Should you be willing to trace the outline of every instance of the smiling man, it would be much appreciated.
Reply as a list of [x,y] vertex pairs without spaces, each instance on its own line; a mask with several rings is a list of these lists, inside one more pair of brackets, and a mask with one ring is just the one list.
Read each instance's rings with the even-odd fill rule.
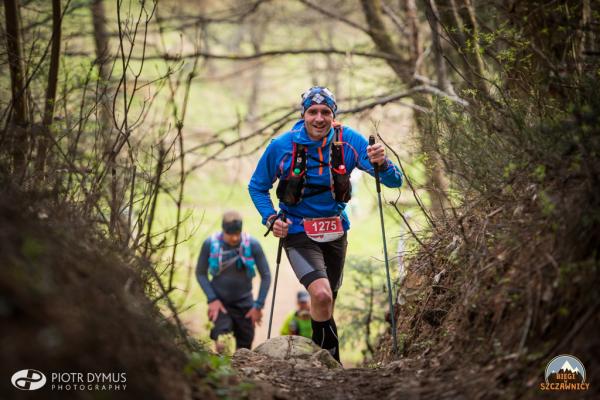
[[[249,183],[249,191],[255,205],[262,217],[262,222],[273,230],[274,235],[283,239],[283,244],[292,267],[301,284],[305,286],[310,296],[311,310],[312,339],[316,344],[329,351],[339,361],[339,344],[336,325],[333,316],[334,302],[341,285],[347,245],[347,231],[351,225],[344,210],[351,194],[350,174],[355,167],[374,175],[373,163],[379,167],[381,183],[389,187],[399,187],[402,183],[402,173],[386,156],[384,147],[379,143],[369,147],[367,139],[356,131],[335,121],[337,106],[334,94],[325,87],[312,87],[302,95],[301,108],[301,118],[290,130],[272,141],[263,154]],[[286,219],[276,218],[278,214],[270,198],[269,191],[278,179],[277,196],[280,201],[279,206]]]
[[[242,216],[236,211],[229,211],[223,214],[222,225],[222,231],[214,234],[204,242],[198,260],[196,272],[197,279],[207,298],[208,304],[208,318],[215,324],[209,335],[215,341],[216,351],[220,353],[223,349],[223,345],[218,339],[220,335],[233,332],[236,342],[236,349],[243,348],[250,349],[254,337],[255,325],[261,323],[263,306],[269,289],[270,281],[270,273],[267,261],[263,251],[258,241],[242,231]],[[261,279],[259,294],[257,299],[253,302],[252,287],[252,280],[256,274],[257,269]],[[213,279],[209,281],[209,273]]]

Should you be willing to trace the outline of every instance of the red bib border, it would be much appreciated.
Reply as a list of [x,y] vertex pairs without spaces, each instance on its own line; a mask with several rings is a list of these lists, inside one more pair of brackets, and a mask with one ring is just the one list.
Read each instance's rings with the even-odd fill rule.
[[343,236],[344,232],[341,219],[338,215],[333,217],[315,218],[305,218],[303,222],[306,235],[311,239],[317,242],[329,242],[337,239]]

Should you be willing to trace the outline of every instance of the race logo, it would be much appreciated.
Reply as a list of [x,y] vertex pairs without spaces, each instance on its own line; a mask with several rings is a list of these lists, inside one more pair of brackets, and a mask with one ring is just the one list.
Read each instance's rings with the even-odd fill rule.
[[42,372],[32,369],[27,369],[18,371],[12,375],[11,382],[16,388],[23,390],[35,390],[39,389],[45,385],[46,381],[46,377]]
[[586,371],[582,362],[574,356],[564,354],[553,358],[548,364],[545,370],[545,383],[540,383],[540,389],[546,391],[579,391],[588,390],[590,384],[586,382]]

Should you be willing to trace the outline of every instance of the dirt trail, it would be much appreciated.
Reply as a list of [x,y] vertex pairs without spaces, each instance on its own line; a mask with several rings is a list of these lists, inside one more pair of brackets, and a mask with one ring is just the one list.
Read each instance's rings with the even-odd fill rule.
[[426,360],[418,360],[404,359],[392,362],[382,367],[370,368],[355,368],[331,370],[317,367],[309,368],[297,367],[286,361],[272,359],[253,352],[234,355],[233,364],[242,376],[256,382],[258,394],[252,398],[260,398],[325,400],[382,399],[455,399],[492,398],[502,394],[493,392],[493,387],[489,384],[494,378],[485,374],[478,374],[474,371],[465,371],[447,370],[431,364]]

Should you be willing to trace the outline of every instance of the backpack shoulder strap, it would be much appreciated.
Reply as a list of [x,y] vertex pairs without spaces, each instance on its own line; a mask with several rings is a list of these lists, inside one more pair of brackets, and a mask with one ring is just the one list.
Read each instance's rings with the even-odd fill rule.
[[252,278],[256,275],[255,266],[255,260],[252,254],[251,242],[250,240],[251,236],[243,231],[240,246],[239,255],[241,263],[245,266],[248,277]]
[[340,124],[336,124],[334,127],[335,136],[332,142],[331,151],[331,168],[340,173],[344,173],[338,170],[341,168],[339,167],[345,165],[345,158],[343,140],[343,126]]
[[210,255],[211,257],[216,254],[217,256],[220,251],[221,251],[222,247],[222,235],[219,233],[213,233],[215,234],[211,235],[210,242]]
[[243,232],[241,236],[241,247],[244,249],[245,253],[247,248],[248,250],[249,252],[251,248],[251,244],[250,240],[251,238],[249,234],[245,232]]
[[218,275],[221,263],[222,263],[222,233],[214,233],[210,239],[210,250],[208,263],[209,265],[209,272],[214,276]]
[[295,176],[301,176],[305,173],[306,169],[307,161],[307,157],[306,146],[295,142],[291,142],[293,143],[292,156],[288,177]]

